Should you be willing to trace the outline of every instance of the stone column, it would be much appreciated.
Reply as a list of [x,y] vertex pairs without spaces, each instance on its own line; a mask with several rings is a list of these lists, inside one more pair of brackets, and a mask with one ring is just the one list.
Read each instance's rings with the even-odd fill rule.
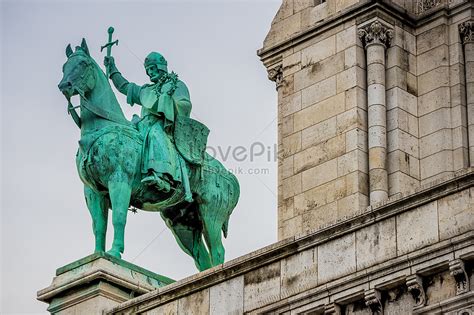
[[369,178],[370,200],[371,204],[377,203],[386,200],[388,196],[387,150],[387,121],[386,114],[387,110],[386,103],[385,72],[385,53],[393,35],[393,31],[380,23],[379,21],[375,21],[365,26],[359,28],[358,34],[366,50],[367,68],[367,87],[368,109],[368,138],[369,160]]
[[470,167],[474,166],[474,21],[467,21],[459,25],[459,29],[462,43],[464,48],[464,56],[466,87],[467,118],[468,130],[468,144]]

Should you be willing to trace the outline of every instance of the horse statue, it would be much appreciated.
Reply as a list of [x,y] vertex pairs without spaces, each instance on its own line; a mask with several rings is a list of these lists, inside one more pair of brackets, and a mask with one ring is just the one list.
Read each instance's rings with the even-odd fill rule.
[[[240,189],[237,178],[217,160],[205,153],[202,165],[198,167],[186,161],[186,166],[189,171],[189,184],[193,197],[191,202],[186,200],[183,184],[167,192],[157,190],[152,186],[142,183],[141,165],[144,139],[134,124],[126,119],[105,74],[91,56],[85,39],[74,51],[69,44],[66,49],[67,60],[63,67],[63,77],[58,86],[68,101],[68,111],[81,130],[81,137],[76,158],[77,171],[83,184],[86,203],[93,221],[93,230],[95,238],[95,252],[105,252],[108,212],[111,208],[114,233],[112,248],[106,253],[119,258],[124,251],[124,234],[128,210],[136,209],[159,212],[182,250],[193,258],[197,269],[201,271],[224,262],[225,251],[222,242],[222,234],[227,237],[229,218],[238,201]],[[71,97],[76,95],[80,96],[79,115],[71,103]],[[191,134],[189,141],[193,141]]]

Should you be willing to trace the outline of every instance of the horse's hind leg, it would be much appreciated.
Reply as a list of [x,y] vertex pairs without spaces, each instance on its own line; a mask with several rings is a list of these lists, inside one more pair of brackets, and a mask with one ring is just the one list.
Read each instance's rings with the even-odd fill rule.
[[223,223],[219,218],[218,213],[220,212],[215,209],[212,209],[207,205],[200,204],[200,210],[204,228],[203,233],[206,243],[210,253],[211,257],[212,266],[215,266],[224,263],[225,250],[222,241],[222,229]]
[[102,195],[94,191],[90,188],[84,185],[84,192],[87,205],[92,218],[93,224],[93,230],[95,238],[95,252],[100,252],[105,251],[106,235],[107,224],[108,216],[108,206],[109,208],[108,200]]
[[202,271],[212,267],[210,257],[208,252],[204,244],[202,237],[202,228],[197,227],[188,225],[183,222],[173,222],[162,213],[161,215],[166,224],[171,230],[178,244],[183,251],[194,259],[195,264],[199,271]]
[[110,181],[108,185],[109,194],[112,206],[112,221],[114,229],[114,239],[112,244],[112,248],[107,252],[113,256],[120,258],[124,250],[124,234],[127,215],[128,210],[130,202],[131,194],[131,186],[127,182],[123,181]]

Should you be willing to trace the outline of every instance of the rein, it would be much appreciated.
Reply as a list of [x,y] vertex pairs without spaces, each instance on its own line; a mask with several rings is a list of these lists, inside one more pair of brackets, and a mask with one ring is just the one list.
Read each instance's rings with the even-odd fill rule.
[[[73,106],[69,98],[68,103],[68,113],[71,114],[74,121],[80,129],[82,124],[81,117],[76,113],[76,108],[86,109],[91,112],[97,116],[101,117],[108,120],[125,126],[129,126],[130,124],[127,120],[117,115],[113,112],[107,111],[102,108],[98,106],[94,106],[88,99],[85,95],[84,88],[85,84],[81,84],[78,86],[72,82],[72,88],[79,94],[83,101],[80,105]],[[92,63],[90,63],[87,68],[87,72],[81,76],[81,83],[90,76],[93,75]],[[104,91],[102,95],[106,93]]]

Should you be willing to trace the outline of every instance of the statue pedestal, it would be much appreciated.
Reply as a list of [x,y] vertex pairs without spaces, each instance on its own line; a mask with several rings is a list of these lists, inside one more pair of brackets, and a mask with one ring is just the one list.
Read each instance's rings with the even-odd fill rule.
[[37,299],[49,304],[48,311],[55,314],[101,314],[103,310],[107,309],[132,298],[154,290],[158,288],[174,282],[168,278],[154,273],[135,265],[104,253],[95,253],[58,269],[51,285],[37,292]]

